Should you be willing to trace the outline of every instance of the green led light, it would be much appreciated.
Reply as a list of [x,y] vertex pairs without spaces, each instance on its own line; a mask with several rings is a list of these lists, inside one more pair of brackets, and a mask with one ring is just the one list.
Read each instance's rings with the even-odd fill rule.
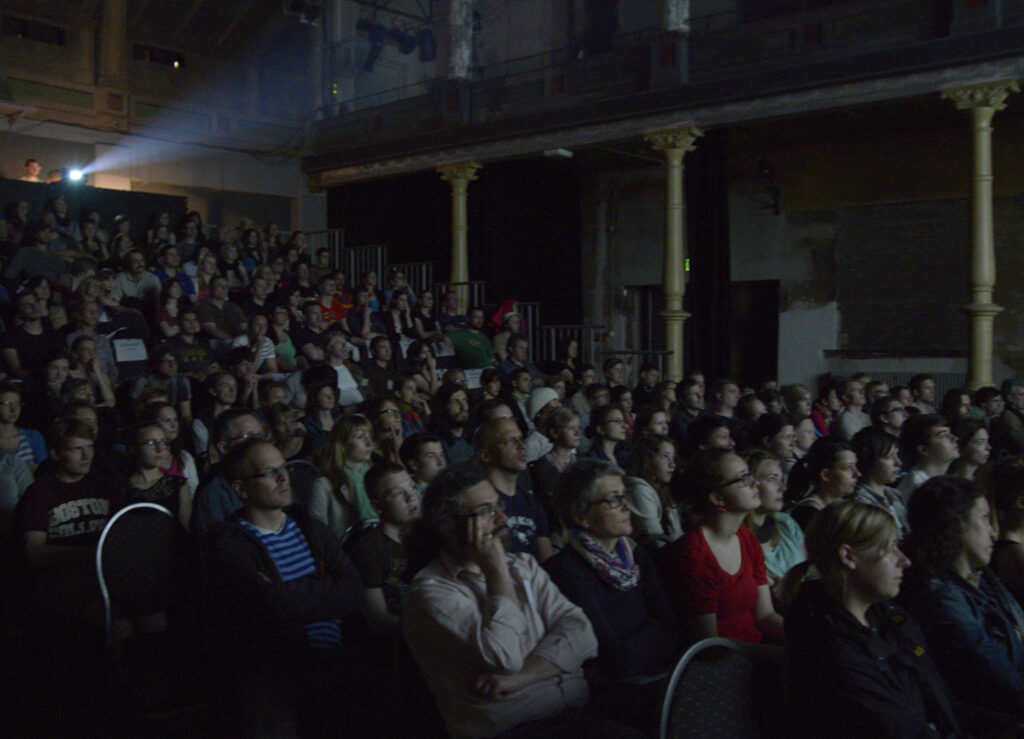
[[689,272],[691,269],[691,265],[690,260],[691,259],[687,258],[684,261],[684,271]]

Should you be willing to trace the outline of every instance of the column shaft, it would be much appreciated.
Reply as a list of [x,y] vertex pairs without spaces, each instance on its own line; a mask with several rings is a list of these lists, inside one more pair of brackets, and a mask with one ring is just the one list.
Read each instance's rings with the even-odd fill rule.
[[[452,261],[450,283],[465,283],[469,281],[468,262],[468,241],[467,194],[469,181],[475,180],[481,165],[476,162],[469,161],[440,166],[438,170],[444,180],[448,181],[452,188]],[[465,313],[468,293],[466,285],[459,285],[455,289],[459,296],[460,309]],[[436,296],[439,300],[443,296]]]
[[992,302],[996,278],[993,218],[993,182],[991,142],[992,130],[991,122],[995,112],[1004,108],[1006,96],[1020,89],[1015,81],[1004,81],[945,92],[943,97],[953,100],[960,109],[969,110],[971,115],[973,164],[971,205],[972,203],[971,302],[963,307],[969,318],[968,387],[974,389],[993,384],[993,331],[994,317],[1003,309]]
[[645,136],[654,148],[664,153],[666,164],[666,214],[663,265],[663,288],[665,308],[662,314],[665,321],[666,348],[670,353],[665,377],[675,380],[682,380],[684,361],[684,321],[691,315],[682,310],[685,293],[685,199],[683,183],[683,158],[686,152],[693,149],[693,141],[703,133],[693,126],[676,130],[655,132]]

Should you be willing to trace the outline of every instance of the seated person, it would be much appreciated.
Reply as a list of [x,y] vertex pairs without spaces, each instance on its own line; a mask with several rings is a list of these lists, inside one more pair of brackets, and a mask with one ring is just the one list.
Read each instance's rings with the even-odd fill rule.
[[569,530],[567,546],[544,564],[553,581],[568,599],[580,606],[591,621],[598,641],[598,656],[587,674],[594,689],[606,691],[606,701],[595,698],[595,709],[654,734],[667,678],[675,663],[681,645],[679,624],[667,601],[649,554],[629,538],[632,528],[622,469],[606,461],[582,460],[573,464],[560,478],[557,496],[559,515]]
[[448,466],[440,438],[426,433],[416,433],[406,438],[400,449],[400,455],[402,463],[411,476],[414,487],[422,499],[423,490]]
[[55,625],[65,628],[85,622],[100,627],[103,609],[96,578],[95,555],[100,534],[119,503],[110,485],[92,474],[96,435],[94,427],[83,421],[73,418],[59,420],[54,424],[52,456],[56,464],[53,473],[42,475],[24,492],[17,518],[26,563],[33,572],[33,601],[37,615],[56,617]]
[[[931,479],[916,490],[908,505],[910,537],[907,543],[913,562],[900,601],[921,625],[934,661],[948,684],[965,728],[977,730],[977,735],[993,736],[993,727],[1005,727],[1006,722],[1020,726],[1024,713],[1024,612],[988,566],[996,537],[991,525],[989,505],[983,491],[968,481],[948,475]],[[988,718],[980,728],[970,725],[980,717]]]
[[[792,579],[799,591],[789,610],[786,626],[793,705],[802,707],[791,715],[800,723],[793,728],[793,735],[843,737],[931,737],[961,736],[945,683],[924,646],[924,636],[914,619],[890,600],[899,593],[903,572],[910,562],[898,547],[899,530],[894,519],[881,508],[851,499],[827,505],[810,525],[807,532],[808,563],[798,566]],[[811,564],[817,569],[820,579],[798,583]]]
[[690,635],[694,641],[712,637],[722,637],[759,644],[766,635],[773,640],[782,639],[783,619],[774,611],[762,548],[757,538],[743,523],[746,516],[760,508],[760,496],[747,463],[731,450],[713,449],[700,453],[673,483],[673,497],[687,504],[697,524],[679,539],[663,548],[660,560],[663,585],[680,617],[688,620]]
[[403,542],[407,527],[419,517],[420,499],[409,474],[400,464],[382,463],[370,469],[364,480],[367,496],[380,518],[380,526],[357,537],[348,547],[366,589],[367,615],[371,629],[378,633],[392,635],[400,628],[402,611],[401,598],[407,586],[405,572],[407,564]]
[[505,542],[509,526],[498,494],[477,465],[448,469],[432,483],[425,494],[422,517],[406,540],[411,573],[416,573],[406,594],[403,633],[415,660],[424,675],[451,735],[458,737],[489,737],[533,721],[537,730],[524,736],[568,736],[568,727],[584,736],[595,719],[589,710],[565,710],[585,705],[590,692],[581,665],[597,655],[597,640],[585,613],[562,595],[532,555],[507,553]]
[[223,477],[242,505],[241,510],[214,529],[204,548],[204,602],[217,648],[218,686],[224,689],[223,717],[232,734],[244,736],[291,736],[302,718],[316,722],[350,720],[344,714],[357,708],[351,688],[358,683],[357,643],[349,641],[341,620],[361,609],[366,598],[356,570],[343,551],[341,541],[308,516],[302,506],[293,506],[289,476],[282,454],[270,443],[256,438],[244,440],[228,453],[222,464]]

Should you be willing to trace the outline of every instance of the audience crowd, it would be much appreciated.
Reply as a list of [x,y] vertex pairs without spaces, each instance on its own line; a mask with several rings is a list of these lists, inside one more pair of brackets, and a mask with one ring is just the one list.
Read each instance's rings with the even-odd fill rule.
[[210,233],[194,211],[175,224],[165,211],[144,224],[127,215],[72,214],[59,196],[39,215],[16,202],[6,212],[0,427],[0,504],[15,588],[4,614],[28,634],[35,661],[66,675],[62,691],[86,679],[105,623],[94,563],[99,536],[114,513],[135,501],[163,505],[189,534],[182,575],[185,606],[150,615],[115,608],[110,633],[115,655],[149,639],[191,645],[211,722],[229,736],[656,736],[668,676],[684,649],[707,636],[786,647],[789,697],[770,730],[796,736],[1020,736],[1024,718],[1024,380],[936,397],[935,378],[923,374],[896,388],[863,375],[826,379],[819,390],[769,381],[755,387],[691,370],[685,378],[664,378],[655,364],[642,364],[633,382],[623,361],[612,356],[597,367],[583,361],[575,339],[561,348],[559,361],[533,362],[521,315],[512,310],[460,305],[458,294],[414,293],[402,271],[345,275],[322,249],[310,255],[303,235],[245,222]]

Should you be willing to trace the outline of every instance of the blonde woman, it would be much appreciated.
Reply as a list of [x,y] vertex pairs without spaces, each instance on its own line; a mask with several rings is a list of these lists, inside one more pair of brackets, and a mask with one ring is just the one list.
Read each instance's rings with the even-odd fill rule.
[[366,495],[363,479],[370,466],[370,461],[374,448],[372,423],[363,415],[349,415],[336,420],[329,434],[326,446],[319,453],[319,466],[324,475],[314,481],[309,506],[311,516],[325,524],[335,535],[343,536],[351,527],[360,525],[363,521],[378,520],[378,515]]

